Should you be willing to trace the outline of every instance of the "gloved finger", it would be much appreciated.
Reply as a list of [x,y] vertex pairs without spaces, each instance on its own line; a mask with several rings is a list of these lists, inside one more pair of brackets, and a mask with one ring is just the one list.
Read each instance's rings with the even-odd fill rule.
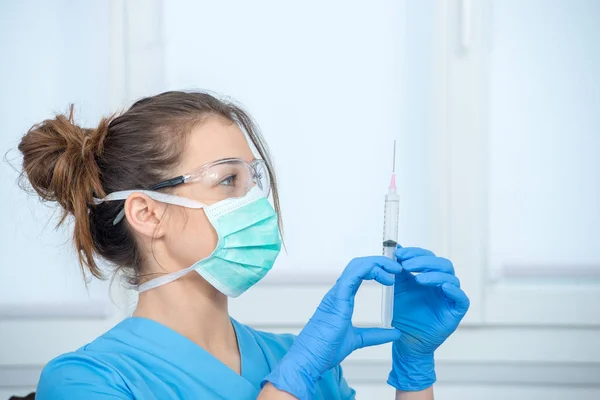
[[460,287],[460,281],[456,276],[449,274],[438,272],[427,272],[419,274],[415,278],[416,282],[422,285],[427,286],[440,286],[445,283]]
[[440,286],[443,292],[447,298],[454,302],[454,307],[456,314],[463,315],[468,311],[470,305],[470,301],[464,291],[458,287],[449,283],[445,283]]
[[402,269],[399,263],[387,257],[381,256],[369,256],[371,257],[356,258],[351,261],[346,268],[336,283],[337,291],[336,289],[337,296],[343,300],[349,300],[354,297],[364,279],[375,279],[372,273],[373,269],[377,267],[389,273],[398,274]]
[[401,331],[396,329],[376,328],[355,328],[355,332],[359,335],[358,345],[359,344],[357,348],[369,347],[370,346],[378,345],[394,341],[399,340],[402,335]]
[[402,296],[402,294],[410,290],[410,289],[414,284],[415,280],[415,276],[409,272],[404,270],[395,276],[394,292],[394,296]]
[[365,278],[366,281],[372,279],[386,286],[392,286],[395,282],[395,275],[387,272],[380,267],[376,266]]
[[433,252],[425,249],[414,247],[409,247],[403,248],[399,246],[398,247],[395,252],[396,257],[398,262],[403,262],[416,257],[431,256],[436,256]]
[[454,275],[455,271],[453,265],[451,261],[445,258],[432,256],[423,256],[409,259],[402,262],[402,266],[404,270],[411,272],[441,272],[450,274]]

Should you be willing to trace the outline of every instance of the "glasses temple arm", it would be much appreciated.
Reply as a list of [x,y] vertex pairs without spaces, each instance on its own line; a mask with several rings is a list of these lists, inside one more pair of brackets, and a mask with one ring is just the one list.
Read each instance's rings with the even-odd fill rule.
[[184,183],[189,176],[184,175],[166,180],[156,184],[150,187],[149,190],[156,190],[163,189],[163,188],[176,186],[180,184]]

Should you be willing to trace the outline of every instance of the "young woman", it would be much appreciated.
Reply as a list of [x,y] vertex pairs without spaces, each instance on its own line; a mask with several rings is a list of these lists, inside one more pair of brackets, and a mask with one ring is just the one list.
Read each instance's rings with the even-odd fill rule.
[[[397,247],[397,262],[380,256],[353,259],[298,337],[259,332],[232,319],[228,313],[228,298],[241,295],[269,272],[281,248],[279,204],[276,181],[267,148],[249,116],[237,106],[204,93],[168,92],[140,100],[121,115],[102,120],[96,129],[83,129],[73,122],[73,111],[33,126],[20,141],[24,171],[31,185],[43,199],[57,202],[74,221],[74,240],[81,266],[96,277],[102,277],[96,258],[104,259],[123,272],[140,293],[135,314],[79,350],[55,358],[44,369],[38,385],[37,399],[354,399],[354,391],[345,383],[339,363],[355,349],[393,341],[393,367],[388,382],[396,388],[398,399],[433,399],[431,386],[435,380],[433,351],[455,330],[470,304],[460,287],[451,263],[423,249]],[[386,285],[395,284],[394,329],[362,329],[351,326],[354,297],[363,279],[374,279]],[[274,209],[267,199],[272,192]]]

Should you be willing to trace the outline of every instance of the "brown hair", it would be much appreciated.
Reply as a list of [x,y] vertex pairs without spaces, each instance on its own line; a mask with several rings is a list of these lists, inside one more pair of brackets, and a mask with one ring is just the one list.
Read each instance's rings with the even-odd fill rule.
[[96,129],[86,129],[75,125],[72,104],[67,115],[58,115],[33,126],[23,137],[18,147],[23,156],[23,172],[31,185],[43,200],[57,202],[63,210],[60,226],[70,214],[74,219],[74,241],[82,271],[88,270],[97,278],[104,277],[94,257],[100,256],[120,269],[129,269],[130,284],[139,284],[141,255],[126,220],[114,226],[113,221],[123,206],[124,201],[105,202],[98,205],[93,205],[93,198],[122,190],[147,188],[167,178],[179,160],[186,137],[194,126],[210,116],[218,116],[238,125],[245,131],[260,157],[265,160],[271,180],[274,204],[280,220],[279,199],[276,180],[267,146],[251,117],[239,106],[230,101],[223,101],[205,92],[191,92],[172,91],[138,100],[130,109],[120,115],[102,119]]

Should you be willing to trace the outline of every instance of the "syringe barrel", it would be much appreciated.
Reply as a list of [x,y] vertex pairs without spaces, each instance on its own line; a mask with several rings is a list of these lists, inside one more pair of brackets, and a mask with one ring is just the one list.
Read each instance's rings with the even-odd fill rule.
[[384,224],[383,241],[389,240],[398,241],[398,229],[399,207],[399,195],[395,193],[388,193],[385,197],[384,220]]
[[[397,246],[398,234],[399,204],[399,195],[391,190],[385,197],[384,220],[383,245],[383,255],[394,260],[395,260],[395,251]],[[394,286],[382,286],[381,313],[382,326],[390,329],[393,317],[394,291]]]

